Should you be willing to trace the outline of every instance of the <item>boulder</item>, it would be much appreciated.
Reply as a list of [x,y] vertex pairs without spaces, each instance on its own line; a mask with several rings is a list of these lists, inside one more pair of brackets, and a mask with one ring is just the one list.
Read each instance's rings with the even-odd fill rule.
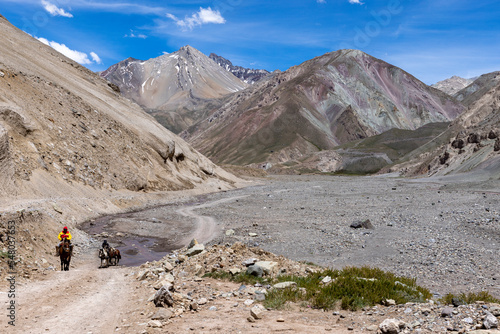
[[498,328],[498,319],[492,314],[488,312],[487,313],[483,322],[483,326],[485,329],[489,329]]
[[252,265],[248,267],[246,272],[248,275],[252,275],[258,277],[262,277],[264,272],[263,268],[259,266],[255,265]]
[[491,130],[490,131],[488,135],[488,139],[496,139],[498,136],[496,132],[497,131]]
[[371,223],[369,219],[365,219],[367,220],[354,222],[349,226],[352,228],[357,229],[361,228],[370,229],[374,229],[374,227]]
[[156,307],[163,307],[167,306],[168,307],[172,307],[174,303],[174,301],[172,295],[169,290],[171,288],[168,286],[164,285],[157,291],[155,295],[153,300]]
[[204,245],[202,244],[197,244],[187,250],[186,255],[189,257],[191,257],[198,254],[202,253],[205,249]]
[[395,319],[385,319],[379,326],[381,333],[393,334],[397,334],[399,333],[401,329],[405,327],[405,323],[399,320]]
[[451,144],[452,147],[457,149],[461,149],[465,147],[465,141],[462,139],[455,139]]
[[263,269],[263,273],[266,275],[270,275],[272,270],[278,263],[273,261],[259,261],[255,263],[255,265],[260,267]]

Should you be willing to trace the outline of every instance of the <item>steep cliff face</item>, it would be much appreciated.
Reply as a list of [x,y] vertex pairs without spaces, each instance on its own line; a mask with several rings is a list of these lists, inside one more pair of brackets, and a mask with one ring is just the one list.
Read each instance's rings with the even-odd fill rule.
[[248,89],[226,98],[223,108],[214,109],[208,118],[182,133],[192,144],[217,162],[246,164],[268,161],[283,162],[287,159],[294,159],[286,152],[294,152],[293,156],[297,158],[322,150],[330,149],[340,144],[381,133],[392,128],[415,129],[432,122],[444,122],[452,120],[463,111],[462,105],[446,94],[425,84],[398,68],[357,50],[340,50],[313,59],[282,73],[273,74],[271,78]]
[[223,183],[222,177],[230,179],[230,175],[221,170],[180,138],[164,128],[138,106],[117,94],[102,78],[14,27],[0,16],[0,122],[0,191],[2,195],[29,194],[34,197],[55,196],[64,192],[68,194],[77,189],[90,189],[112,191],[123,189],[132,191],[147,190],[172,190],[196,188],[211,180],[218,180]]
[[133,100],[142,106],[158,119],[161,123],[172,131],[179,132],[205,116],[204,109],[212,103],[218,104],[217,99],[246,88],[248,85],[229,72],[219,66],[212,60],[191,46],[186,46],[173,53],[144,61],[129,58],[112,66],[107,70],[101,73],[101,76],[119,87],[122,95]]

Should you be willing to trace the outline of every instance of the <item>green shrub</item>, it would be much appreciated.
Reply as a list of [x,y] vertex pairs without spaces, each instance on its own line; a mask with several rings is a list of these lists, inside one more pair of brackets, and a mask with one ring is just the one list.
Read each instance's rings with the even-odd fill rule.
[[490,303],[500,303],[499,299],[493,297],[489,292],[485,291],[480,291],[482,292],[476,293],[471,292],[467,294],[463,293],[456,295],[449,293],[439,300],[441,302],[444,304],[452,304],[452,300],[455,298],[459,299],[462,303],[469,304],[474,303],[477,301],[482,301]]
[[[274,284],[280,282],[291,281],[296,283],[297,286],[279,290],[274,288],[268,292],[264,304],[267,308],[280,309],[286,306],[288,302],[296,302],[303,301],[310,307],[327,310],[334,309],[339,305],[343,309],[356,310],[364,307],[382,303],[383,299],[393,299],[399,304],[410,302],[423,302],[431,297],[429,290],[416,285],[416,279],[401,277],[377,268],[365,267],[347,267],[342,270],[333,270],[329,269],[303,276],[283,275],[268,281],[243,273],[233,276],[229,273],[219,272],[211,273],[204,276],[249,284],[254,284],[258,282],[262,284]],[[334,280],[326,285],[321,284],[322,278],[329,276]]]

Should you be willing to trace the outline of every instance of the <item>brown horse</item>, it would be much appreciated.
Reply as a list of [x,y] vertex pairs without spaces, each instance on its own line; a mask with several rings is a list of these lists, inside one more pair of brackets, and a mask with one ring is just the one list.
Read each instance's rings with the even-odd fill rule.
[[65,238],[61,241],[61,245],[58,249],[59,254],[61,263],[61,271],[69,271],[69,267],[71,259],[71,246],[69,241]]
[[116,266],[121,258],[121,255],[119,250],[111,247],[104,250],[102,247],[99,251],[99,257],[101,260],[101,264],[100,268],[104,267],[108,267],[110,265],[114,265]]
[[110,265],[111,264],[116,266],[119,262],[120,258],[121,260],[121,255],[119,250],[114,248],[110,248],[109,253],[108,251],[110,261]]

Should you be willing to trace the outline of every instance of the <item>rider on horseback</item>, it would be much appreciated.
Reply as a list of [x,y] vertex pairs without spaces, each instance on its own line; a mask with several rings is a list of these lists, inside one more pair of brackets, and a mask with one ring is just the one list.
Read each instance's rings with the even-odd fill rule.
[[56,247],[56,255],[59,255],[59,249],[62,245],[63,240],[66,239],[70,244],[71,256],[73,253],[73,246],[71,243],[71,239],[72,237],[70,232],[69,232],[67,227],[65,226],[62,231],[62,232],[59,233],[58,238],[60,241],[59,245],[57,246]]
[[102,248],[106,259],[109,257],[110,246],[108,242],[106,241],[108,240],[104,240],[102,244]]

